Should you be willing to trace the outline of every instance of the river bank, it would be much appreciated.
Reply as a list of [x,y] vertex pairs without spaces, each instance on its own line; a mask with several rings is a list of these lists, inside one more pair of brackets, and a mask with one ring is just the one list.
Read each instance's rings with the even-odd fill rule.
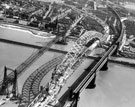
[[[9,24],[9,26],[6,22],[6,24],[2,23],[1,25],[2,29],[5,29],[9,29],[5,31],[8,31],[6,32],[12,32],[12,30],[14,31],[15,29],[16,33],[19,32],[21,32],[18,34],[22,34],[20,33],[23,32],[26,34],[24,35],[20,35],[20,36],[18,39],[18,35],[17,35],[13,33],[15,35],[8,35],[8,33],[5,35],[4,33],[4,36],[0,36],[1,42],[2,40],[2,38],[5,42],[8,41],[10,42],[11,40],[11,43],[15,42],[14,44],[22,45],[22,46],[26,44],[26,48],[28,46],[29,48],[29,46],[36,49],[41,48],[45,42],[48,42],[56,36],[50,36],[49,38],[48,33],[44,32],[42,32],[46,35],[44,36],[39,36],[34,34],[30,31],[29,30],[27,26],[27,28],[22,26],[12,25]],[[59,52],[63,53],[67,53],[70,48],[72,47],[73,43],[74,42],[68,42],[68,45],[64,46],[65,45],[60,45],[56,44],[51,47],[50,50]],[[122,57],[111,57],[111,62],[121,63],[125,65],[126,65],[126,64],[130,66],[131,65],[132,67],[135,63],[135,60],[130,59]],[[91,55],[90,54],[90,58],[93,54],[99,53],[100,51],[99,49]],[[1,33],[1,35],[3,30],[1,31],[0,29]],[[35,31],[39,32],[36,30],[35,30]],[[25,41],[22,40],[26,39],[25,40]],[[94,57],[96,55],[92,56]]]

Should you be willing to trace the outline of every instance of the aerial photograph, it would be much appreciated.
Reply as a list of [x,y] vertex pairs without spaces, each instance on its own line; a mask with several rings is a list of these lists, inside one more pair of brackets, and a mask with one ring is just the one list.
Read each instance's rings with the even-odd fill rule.
[[135,107],[135,0],[0,0],[0,107]]

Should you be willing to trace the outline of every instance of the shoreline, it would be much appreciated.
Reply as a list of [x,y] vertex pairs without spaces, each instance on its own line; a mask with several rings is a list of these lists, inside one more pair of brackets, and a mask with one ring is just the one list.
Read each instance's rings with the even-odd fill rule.
[[[31,34],[33,34],[31,35],[37,37],[42,38],[46,38],[44,39],[49,38],[54,38],[57,36],[46,32],[44,32],[33,28],[32,30],[32,27],[26,26],[20,26],[19,24],[17,25],[18,24],[6,23],[1,23],[0,21],[0,26],[1,28],[5,28],[15,30],[22,31],[20,32],[25,32]],[[28,29],[28,27],[29,27],[29,28]]]
[[[8,23],[5,23],[7,22],[0,21],[0,27],[8,28],[11,29],[15,30],[16,29],[20,31],[32,34],[32,36],[34,36],[42,38],[51,38],[51,37],[47,37],[36,35],[32,32],[34,31],[38,34],[37,32],[42,32],[46,34],[47,36],[48,34],[51,35],[49,33],[41,31],[36,28],[31,27],[23,25],[11,23],[12,22]],[[132,60],[134,59],[130,58],[122,57],[123,59],[129,59],[129,60],[127,61],[124,60],[124,62],[121,58],[121,57],[115,57],[116,58],[111,59],[113,58],[110,59],[115,61],[116,60],[116,62],[119,61],[119,63],[122,62],[126,64],[130,65],[130,62],[132,66],[134,63],[135,65],[135,62],[131,61],[132,62],[129,61],[131,59]],[[52,38],[55,38],[53,34],[52,37]],[[61,51],[63,50],[55,49]],[[119,59],[118,61],[117,58]],[[92,57],[91,55],[90,57]],[[95,57],[94,55],[93,57]]]

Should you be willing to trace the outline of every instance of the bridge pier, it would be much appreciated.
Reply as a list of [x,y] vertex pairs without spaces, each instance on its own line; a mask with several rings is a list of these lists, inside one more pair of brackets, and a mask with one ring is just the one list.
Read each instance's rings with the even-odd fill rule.
[[103,71],[109,70],[108,69],[108,58],[107,60],[100,70]]
[[118,54],[118,48],[113,52],[112,56],[115,56],[115,58]]
[[96,74],[95,72],[94,77],[87,87],[85,88],[88,89],[94,89],[96,86],[95,82],[96,80]]
[[115,51],[113,52],[112,56],[115,56],[115,58],[118,54],[118,50],[120,45],[120,42],[116,43],[117,47]]
[[68,101],[72,102],[71,106],[69,107],[77,107],[78,102],[80,97],[79,98],[80,92],[74,93],[73,90],[70,90],[68,98]]
[[[4,69],[4,75],[1,89],[0,90],[0,95],[8,95],[6,96],[11,98],[11,101],[13,99],[14,101],[17,97],[17,93],[18,95],[17,90],[17,71],[16,70],[12,70],[12,69],[5,66]],[[14,72],[14,76],[13,79],[8,77],[7,75],[7,71],[9,70]],[[10,81],[12,85],[13,83],[12,92],[9,96],[8,93],[9,95],[9,89],[8,91],[9,86],[8,85]]]
[[40,86],[40,91],[43,91],[44,87],[42,86]]

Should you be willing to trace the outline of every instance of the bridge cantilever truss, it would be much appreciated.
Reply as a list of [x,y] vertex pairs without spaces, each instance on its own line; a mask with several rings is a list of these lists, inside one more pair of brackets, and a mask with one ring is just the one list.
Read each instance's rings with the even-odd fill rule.
[[[52,107],[53,106],[57,103],[56,98],[60,91],[63,86],[67,80],[72,74],[75,70],[77,68],[73,66],[76,66],[76,63],[79,63],[79,65],[82,61],[83,57],[87,51],[89,46],[87,48],[87,43],[91,42],[95,38],[94,42],[90,43],[90,46],[92,46],[93,49],[98,45],[99,41],[102,42],[106,40],[106,37],[100,33],[99,33],[95,31],[87,31],[75,42],[73,46],[65,56],[61,63],[57,66],[52,75],[52,77],[51,81],[48,86],[44,88],[44,90],[46,93],[46,88],[48,90],[47,92],[48,96],[47,94],[46,96],[45,93],[44,93],[40,93],[30,104],[28,107],[32,107],[45,95],[45,98],[46,97],[44,102],[41,103],[41,107],[48,106],[49,106],[51,102]],[[92,45],[92,44],[96,42],[97,41],[96,45]],[[98,39],[95,39],[96,37]]]

